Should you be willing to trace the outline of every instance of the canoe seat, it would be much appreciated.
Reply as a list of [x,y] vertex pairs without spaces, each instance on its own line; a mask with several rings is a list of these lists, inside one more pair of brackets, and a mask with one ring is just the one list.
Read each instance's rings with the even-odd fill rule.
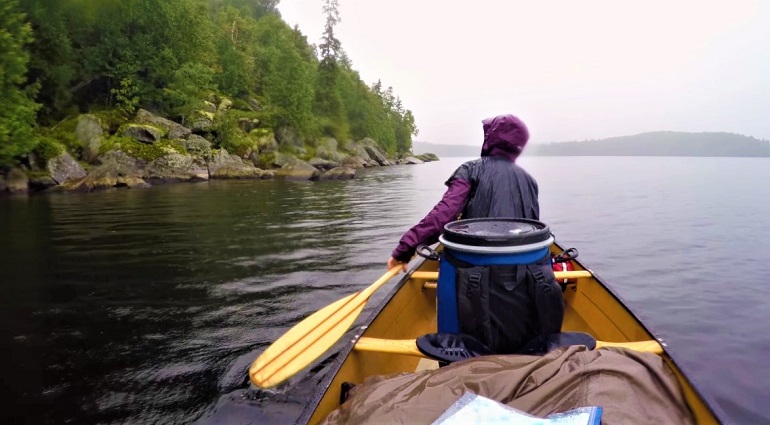
[[[416,344],[419,351],[429,357],[446,364],[478,356],[495,354],[494,352],[473,336],[465,334],[433,333],[417,337]],[[542,355],[555,349],[577,345],[585,345],[590,351],[598,346],[595,338],[587,333],[577,332],[561,332],[538,337],[526,344],[514,354],[537,355]]]

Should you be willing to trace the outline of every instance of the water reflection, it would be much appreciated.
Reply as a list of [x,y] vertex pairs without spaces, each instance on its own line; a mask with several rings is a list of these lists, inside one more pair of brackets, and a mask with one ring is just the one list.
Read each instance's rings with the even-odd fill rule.
[[[318,309],[375,281],[384,271],[384,264],[400,235],[424,215],[443,194],[443,182],[462,160],[452,159],[419,166],[364,170],[355,180],[322,182],[220,181],[88,194],[0,198],[0,335],[4,382],[0,394],[9,406],[0,413],[4,422],[47,423],[188,423],[198,420],[215,423],[285,423],[297,415],[335,354],[333,350],[307,373],[272,391],[248,390],[246,371],[254,357],[292,325]],[[764,402],[770,395],[763,384],[770,376],[762,361],[770,340],[765,327],[770,290],[766,284],[770,204],[757,197],[770,175],[762,162],[735,159],[605,158],[521,158],[540,184],[541,211],[560,241],[579,248],[582,258],[609,280],[642,318],[664,337],[737,423],[770,416]],[[375,293],[362,317],[387,293],[388,286]],[[739,277],[724,274],[726,266],[742,270]],[[714,364],[723,365],[730,372],[712,372]],[[729,181],[714,169],[731,170]]]

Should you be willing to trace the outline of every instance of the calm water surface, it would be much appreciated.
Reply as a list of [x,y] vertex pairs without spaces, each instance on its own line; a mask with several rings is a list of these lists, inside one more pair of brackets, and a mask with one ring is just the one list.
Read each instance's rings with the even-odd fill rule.
[[[333,351],[304,375],[269,393],[249,389],[245,370],[253,359],[289,327],[316,310],[371,283],[385,271],[385,262],[401,234],[428,212],[443,192],[443,182],[464,159],[446,158],[438,163],[361,171],[356,180],[343,182],[232,181],[160,186],[138,191],[124,190],[82,195],[51,195],[0,199],[0,351],[3,382],[0,393],[6,407],[0,411],[2,423],[288,423],[295,418],[334,355]],[[770,423],[770,369],[765,358],[770,349],[770,202],[766,185],[770,178],[770,161],[761,159],[701,158],[521,158],[521,163],[540,183],[542,219],[550,224],[560,243],[579,248],[581,260],[607,280],[659,337],[664,338],[682,364],[734,423]],[[371,305],[387,292],[386,287],[376,294]]]

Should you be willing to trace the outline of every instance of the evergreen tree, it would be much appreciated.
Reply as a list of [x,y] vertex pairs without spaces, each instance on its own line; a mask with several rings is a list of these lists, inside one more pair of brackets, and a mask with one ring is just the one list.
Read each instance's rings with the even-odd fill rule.
[[29,60],[29,54],[24,48],[32,39],[32,29],[26,21],[24,14],[18,11],[18,3],[14,0],[6,0],[0,4],[0,165],[5,165],[13,163],[16,157],[27,153],[33,149],[36,143],[33,129],[35,124],[35,117],[38,106],[33,99],[36,89],[34,85],[25,87],[27,67]]
[[334,35],[334,28],[340,21],[337,0],[324,0],[323,12],[327,18],[321,44],[319,46],[321,57],[318,69],[318,85],[316,91],[316,112],[321,120],[322,131],[326,134],[344,140],[349,134],[349,127],[345,115],[345,109],[339,91],[338,84],[340,69],[338,62],[338,56],[341,49],[341,43]]

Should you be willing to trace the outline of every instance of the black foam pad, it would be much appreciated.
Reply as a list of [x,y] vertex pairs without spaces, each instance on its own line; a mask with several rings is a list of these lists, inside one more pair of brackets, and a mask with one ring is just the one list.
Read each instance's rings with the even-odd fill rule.
[[421,336],[416,340],[416,344],[420,352],[434,359],[448,363],[475,357],[494,354],[489,348],[472,336],[464,334],[440,333],[434,333]]

